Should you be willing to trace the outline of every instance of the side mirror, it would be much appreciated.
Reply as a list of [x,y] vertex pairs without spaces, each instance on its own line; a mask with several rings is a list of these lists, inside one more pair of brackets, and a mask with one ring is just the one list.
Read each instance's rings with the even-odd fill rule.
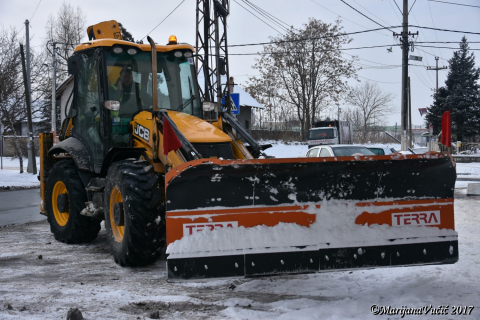
[[80,60],[78,56],[75,55],[68,58],[68,73],[72,75],[76,75],[79,74],[80,68]]

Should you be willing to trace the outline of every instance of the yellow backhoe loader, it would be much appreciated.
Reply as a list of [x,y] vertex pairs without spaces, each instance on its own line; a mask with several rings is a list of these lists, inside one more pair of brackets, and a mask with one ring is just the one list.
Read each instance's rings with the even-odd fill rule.
[[123,266],[141,266],[155,261],[166,247],[168,279],[223,277],[321,271],[339,269],[453,263],[458,260],[458,244],[454,224],[453,192],[456,174],[453,161],[448,155],[434,152],[420,155],[358,156],[351,157],[274,159],[262,157],[263,147],[256,142],[231,114],[222,111],[220,103],[201,102],[193,57],[193,46],[181,44],[172,36],[165,45],[157,45],[149,38],[149,45],[123,41],[115,20],[88,27],[89,41],[79,45],[68,61],[68,70],[74,77],[74,86],[60,135],[60,142],[54,145],[52,133],[41,134],[41,213],[46,215],[52,232],[57,240],[67,243],[89,242],[96,238],[103,219],[114,261]]

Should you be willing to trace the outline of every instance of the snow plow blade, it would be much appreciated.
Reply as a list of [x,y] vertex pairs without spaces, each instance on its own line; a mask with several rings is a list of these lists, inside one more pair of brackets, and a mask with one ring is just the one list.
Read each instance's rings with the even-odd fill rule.
[[453,160],[447,155],[434,152],[421,155],[360,156],[352,157],[239,160],[206,159],[191,161],[169,171],[166,176],[167,271],[169,280],[223,277],[254,276],[287,273],[319,272],[340,269],[455,263],[458,259],[458,235],[454,229],[454,189],[456,174]]

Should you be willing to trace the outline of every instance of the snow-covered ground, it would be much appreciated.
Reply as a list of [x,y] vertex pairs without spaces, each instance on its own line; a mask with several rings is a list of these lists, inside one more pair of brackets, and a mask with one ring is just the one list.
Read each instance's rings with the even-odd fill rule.
[[[480,197],[455,200],[456,228],[459,234],[459,246],[460,260],[456,264],[431,266],[343,271],[325,273],[244,279],[231,279],[176,283],[168,283],[164,259],[150,266],[142,268],[123,268],[115,264],[109,252],[104,228],[94,242],[84,245],[68,245],[55,241],[46,222],[11,227],[0,229],[0,319],[65,319],[67,312],[70,308],[79,308],[86,319],[149,319],[156,310],[161,319],[388,319],[402,319],[401,314],[374,316],[371,310],[372,306],[400,308],[414,308],[448,306],[448,315],[407,316],[403,319],[480,319],[480,253],[480,217],[478,210]],[[452,315],[453,308],[459,306],[474,307],[470,316],[460,316]]]
[[[3,157],[2,161],[3,163],[3,170],[0,170],[0,188],[11,187],[27,187],[25,188],[39,187],[40,183],[36,175],[31,173],[27,173],[28,161],[27,159],[23,159],[23,167],[24,171],[21,175],[19,172],[20,165],[19,164],[19,160],[8,157]],[[40,169],[39,156],[36,161],[37,164],[37,173]]]
[[[462,197],[455,200],[455,223],[459,238],[459,262],[449,265],[343,271],[325,273],[244,279],[232,279],[168,283],[164,259],[150,266],[142,268],[122,268],[114,263],[109,252],[104,227],[95,241],[85,245],[66,245],[55,240],[47,223],[43,222],[0,228],[0,319],[54,319],[65,318],[69,308],[79,308],[86,319],[296,319],[480,319],[480,232],[479,197]],[[298,157],[306,153],[307,145],[276,144],[266,153],[278,157]],[[457,163],[457,173],[459,177],[480,177],[480,163]],[[4,185],[17,181],[18,170],[7,180],[10,170],[0,170],[0,182]],[[375,306],[398,308],[396,315],[374,315]],[[400,315],[407,308],[423,308],[422,313],[428,316]],[[456,315],[452,313],[458,306],[471,315]],[[446,314],[432,315],[432,309],[438,312],[441,305]],[[456,189],[466,188],[459,184],[460,180],[456,185]]]

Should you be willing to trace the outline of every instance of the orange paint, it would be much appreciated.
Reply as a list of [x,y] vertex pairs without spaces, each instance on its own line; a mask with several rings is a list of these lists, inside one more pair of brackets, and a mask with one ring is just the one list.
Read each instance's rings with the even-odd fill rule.
[[[379,213],[370,213],[367,211],[364,212],[356,218],[355,223],[360,225],[385,224],[392,226],[394,217],[391,215],[397,213],[403,213],[394,218],[404,220],[408,223],[423,223],[417,219],[419,219],[418,213],[428,213],[428,219],[433,218],[430,216],[432,212],[440,212],[440,224],[430,225],[432,227],[451,229],[455,230],[454,217],[454,204],[453,199],[436,199],[434,200],[397,201],[377,203],[371,203],[372,206],[396,206],[398,208],[388,209]],[[356,205],[360,207],[368,207],[369,204],[362,203]],[[419,218],[427,219],[427,217],[424,216]],[[409,207],[401,208],[404,205]]]
[[183,225],[186,224],[199,223],[197,224],[234,221],[238,222],[238,226],[242,226],[247,228],[262,225],[272,227],[280,223],[295,223],[299,225],[308,227],[316,221],[316,215],[304,212],[309,206],[283,206],[281,207],[266,207],[238,208],[214,210],[179,211],[167,212],[167,245],[183,237]]

